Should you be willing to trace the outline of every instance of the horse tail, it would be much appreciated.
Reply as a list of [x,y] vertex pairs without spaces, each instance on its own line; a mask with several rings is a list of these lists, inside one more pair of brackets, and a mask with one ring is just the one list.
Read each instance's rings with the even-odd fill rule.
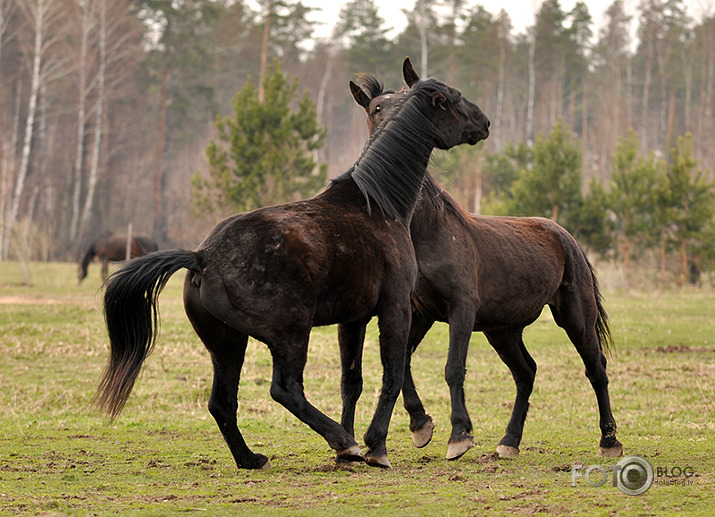
[[610,357],[615,351],[615,343],[610,329],[609,318],[603,304],[603,298],[601,293],[593,266],[581,250],[588,266],[591,275],[594,291],[594,296],[596,301],[597,311],[596,329],[601,347],[605,354]]
[[195,252],[184,250],[172,250],[149,254],[128,262],[108,278],[105,284],[104,311],[106,324],[110,341],[110,355],[93,402],[113,419],[121,412],[130,394],[143,363],[154,347],[159,327],[158,297],[171,276],[180,269],[200,270],[199,255]]

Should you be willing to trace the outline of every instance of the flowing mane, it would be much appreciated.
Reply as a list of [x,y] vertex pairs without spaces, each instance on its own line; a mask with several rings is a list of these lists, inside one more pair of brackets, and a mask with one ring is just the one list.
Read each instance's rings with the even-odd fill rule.
[[397,102],[391,112],[377,128],[365,145],[358,159],[349,171],[334,180],[334,182],[350,178],[357,184],[367,201],[369,211],[371,201],[375,203],[386,216],[393,218],[407,217],[411,213],[419,193],[429,157],[418,151],[425,148],[425,144],[432,148],[436,128],[424,112],[425,101],[436,91],[445,91],[445,86],[433,79],[427,79],[416,84]]

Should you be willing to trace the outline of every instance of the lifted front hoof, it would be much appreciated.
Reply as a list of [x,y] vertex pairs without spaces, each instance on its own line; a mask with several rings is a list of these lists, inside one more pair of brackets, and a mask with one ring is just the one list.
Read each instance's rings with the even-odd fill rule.
[[450,442],[448,445],[448,449],[446,459],[451,460],[455,460],[459,458],[465,454],[468,450],[472,448],[474,444],[473,437],[468,435],[458,441]]
[[513,458],[519,456],[519,449],[515,447],[501,444],[497,446],[496,451],[500,458]]
[[425,447],[431,440],[433,435],[434,423],[430,417],[429,420],[419,429],[412,431],[412,441],[415,447],[420,448]]
[[387,469],[391,469],[392,467],[391,463],[386,455],[375,457],[368,455],[365,459],[366,463],[371,466],[376,467]]
[[618,443],[617,445],[608,448],[600,447],[597,456],[600,457],[618,457],[622,456],[623,452],[623,448],[622,444]]
[[337,452],[336,462],[340,464],[357,463],[365,462],[365,458],[361,450],[357,444],[346,449]]

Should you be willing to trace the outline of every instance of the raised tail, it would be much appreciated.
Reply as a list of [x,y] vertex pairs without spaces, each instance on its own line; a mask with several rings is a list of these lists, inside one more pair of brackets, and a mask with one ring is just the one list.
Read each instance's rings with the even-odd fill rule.
[[94,400],[95,404],[109,415],[112,419],[119,415],[129,396],[144,361],[152,351],[159,329],[158,297],[171,276],[180,269],[200,270],[199,257],[196,252],[184,250],[159,251],[133,260],[111,275],[105,283],[104,314],[110,341],[110,356],[106,366]]

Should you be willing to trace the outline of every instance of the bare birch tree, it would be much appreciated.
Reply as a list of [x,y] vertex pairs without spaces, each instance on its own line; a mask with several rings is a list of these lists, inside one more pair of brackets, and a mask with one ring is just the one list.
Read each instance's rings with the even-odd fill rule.
[[85,153],[86,122],[86,111],[87,97],[89,92],[88,73],[89,37],[94,25],[92,5],[89,0],[76,0],[79,8],[79,18],[80,44],[78,66],[78,94],[77,117],[77,134],[76,153],[72,179],[73,186],[72,190],[71,217],[69,232],[70,241],[75,243],[78,233],[81,195],[83,183],[83,169]]
[[61,6],[59,0],[18,0],[19,9],[25,17],[33,34],[32,47],[29,53],[30,59],[30,72],[31,82],[28,102],[24,136],[19,167],[16,177],[12,197],[2,232],[2,246],[0,257],[7,258],[9,251],[10,235],[17,219],[29,169],[36,115],[41,88],[60,74],[60,63],[48,57],[50,48],[59,41],[61,34],[57,29],[62,15]]

